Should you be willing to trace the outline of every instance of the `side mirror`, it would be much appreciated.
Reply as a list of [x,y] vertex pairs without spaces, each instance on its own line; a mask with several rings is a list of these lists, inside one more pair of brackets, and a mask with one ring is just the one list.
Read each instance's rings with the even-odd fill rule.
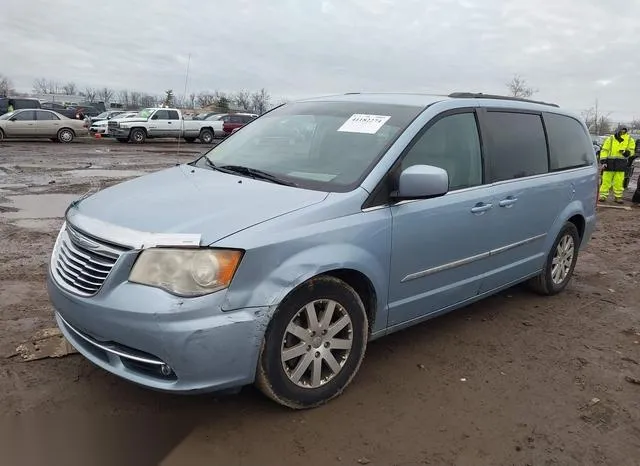
[[158,115],[156,114],[154,114],[151,118],[151,120],[156,120],[158,119]]
[[392,193],[392,198],[397,201],[406,200],[425,199],[443,196],[448,192],[449,186],[449,180],[447,171],[441,168],[427,165],[413,165],[402,171],[399,177],[397,191]]

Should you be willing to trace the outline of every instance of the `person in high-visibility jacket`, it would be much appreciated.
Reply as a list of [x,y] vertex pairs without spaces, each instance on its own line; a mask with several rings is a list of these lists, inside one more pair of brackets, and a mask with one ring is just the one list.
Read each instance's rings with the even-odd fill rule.
[[608,137],[603,143],[600,154],[600,162],[603,166],[602,180],[600,188],[599,197],[601,202],[606,201],[612,187],[616,203],[623,203],[622,197],[624,192],[624,180],[625,174],[628,164],[628,158],[635,152],[635,141],[627,133],[627,128],[623,126],[618,128],[615,134]]

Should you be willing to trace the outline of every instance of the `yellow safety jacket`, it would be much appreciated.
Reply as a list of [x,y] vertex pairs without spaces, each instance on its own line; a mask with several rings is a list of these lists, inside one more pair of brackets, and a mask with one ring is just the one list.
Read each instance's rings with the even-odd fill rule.
[[605,141],[602,146],[600,154],[600,162],[608,164],[607,165],[606,171],[625,171],[627,166],[627,158],[635,153],[635,141],[627,134],[621,136],[621,140],[619,140],[613,135],[609,136]]

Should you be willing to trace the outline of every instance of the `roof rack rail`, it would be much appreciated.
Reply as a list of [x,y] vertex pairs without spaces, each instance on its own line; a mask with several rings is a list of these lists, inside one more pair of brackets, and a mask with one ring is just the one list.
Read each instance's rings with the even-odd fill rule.
[[465,92],[455,92],[448,95],[448,97],[453,98],[466,98],[489,99],[494,99],[514,101],[533,103],[538,104],[550,106],[558,108],[559,107],[557,104],[534,100],[517,97],[496,95],[479,93]]

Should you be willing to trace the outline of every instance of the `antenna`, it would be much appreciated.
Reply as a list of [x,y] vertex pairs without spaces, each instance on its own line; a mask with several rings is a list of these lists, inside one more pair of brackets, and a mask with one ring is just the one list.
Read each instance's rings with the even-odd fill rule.
[[[183,101],[186,102],[187,94],[188,81],[190,66],[191,57],[191,53],[189,53],[185,77],[184,89],[183,96]],[[177,161],[176,165],[179,165],[180,161],[179,159],[180,155],[181,138],[178,138],[177,157]],[[182,129],[184,132],[184,115],[182,115]]]

